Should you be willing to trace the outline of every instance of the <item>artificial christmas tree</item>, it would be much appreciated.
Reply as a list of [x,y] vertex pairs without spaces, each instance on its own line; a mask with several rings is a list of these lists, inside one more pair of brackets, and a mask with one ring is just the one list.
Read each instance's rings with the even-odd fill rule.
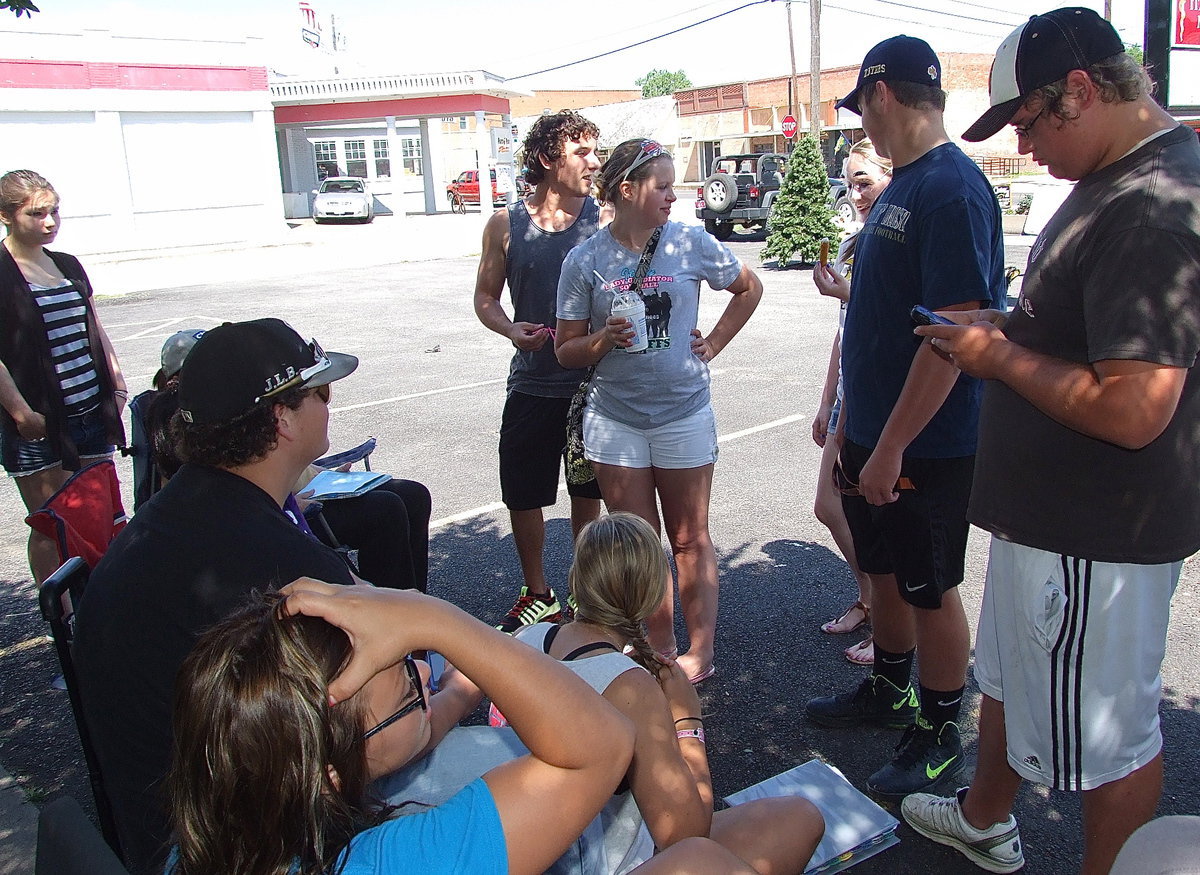
[[789,157],[787,172],[778,196],[774,201],[769,221],[769,232],[766,245],[761,254],[763,260],[776,259],[780,268],[786,268],[796,252],[806,262],[815,262],[821,239],[839,240],[840,232],[833,220],[828,204],[829,180],[816,143],[810,136],[803,136]]

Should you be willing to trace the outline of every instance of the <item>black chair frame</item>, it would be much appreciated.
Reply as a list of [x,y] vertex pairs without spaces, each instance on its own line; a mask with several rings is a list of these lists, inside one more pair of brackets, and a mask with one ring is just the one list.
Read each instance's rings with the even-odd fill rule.
[[116,824],[85,718],[71,651],[75,627],[75,606],[82,598],[90,572],[88,565],[81,557],[72,557],[65,562],[40,585],[39,602],[42,616],[50,626],[87,768],[102,835],[117,857],[123,860]]

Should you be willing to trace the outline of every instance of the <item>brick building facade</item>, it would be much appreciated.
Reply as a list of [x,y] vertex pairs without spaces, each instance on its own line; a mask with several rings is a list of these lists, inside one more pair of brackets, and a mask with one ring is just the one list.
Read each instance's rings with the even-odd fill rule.
[[[788,145],[780,124],[789,111],[788,75],[684,90],[675,93],[681,123],[676,158],[682,181],[701,181],[717,155],[747,152],[786,151]],[[993,56],[989,54],[947,53],[940,56],[943,66],[943,85],[948,94],[945,118],[947,131],[955,140],[988,106],[988,80]],[[856,87],[859,66],[829,68],[820,72],[822,148],[831,175],[838,175],[846,141],[855,142],[863,136],[858,115],[845,111],[837,112],[833,105]],[[958,143],[996,176],[1036,168],[1018,155],[1015,135],[1006,130],[983,144]],[[810,73],[801,74],[795,78],[791,104],[801,135],[810,128],[809,111]]]

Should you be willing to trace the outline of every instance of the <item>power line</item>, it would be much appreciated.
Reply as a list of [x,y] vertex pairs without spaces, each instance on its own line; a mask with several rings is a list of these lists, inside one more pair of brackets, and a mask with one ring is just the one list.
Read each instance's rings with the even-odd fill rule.
[[[973,36],[989,37],[993,38],[997,35],[993,32],[986,32],[966,29],[939,24],[935,26],[941,30]],[[823,8],[830,8],[849,13],[856,16],[866,15],[862,9],[840,6],[827,2],[823,2]],[[911,24],[921,26],[929,26],[930,22],[926,20],[922,21],[891,16],[889,21],[901,24]]]
[[507,77],[507,81],[513,81],[555,71],[591,61],[641,46],[665,37],[670,36],[723,17],[753,6],[768,2],[774,2],[774,0],[754,0],[730,10],[649,38],[615,49],[575,61],[569,62],[541,70],[512,77]]
[[991,24],[1008,27],[1013,27],[1011,23],[979,18],[977,17],[939,10],[932,10],[925,7],[916,6],[900,2],[897,0],[876,0],[876,2],[887,5],[928,13],[932,12],[938,15],[947,16],[977,23]]
[[706,3],[686,9],[649,21],[639,21],[629,26],[602,34],[594,34],[585,39],[569,43],[560,43],[553,50],[537,52],[525,55],[528,60],[535,60],[539,57],[549,57],[577,47],[595,45],[598,40],[611,40],[626,34],[637,32],[643,32],[650,27],[681,19],[693,13],[699,13],[709,8],[727,5],[728,0],[712,0]]
[[970,0],[947,0],[947,2],[951,2],[959,5],[976,8],[989,12],[993,12],[1002,14],[1013,15],[1020,17],[1023,13],[978,3],[970,2]]
[[[506,77],[508,81],[514,81],[564,69],[636,48],[710,22],[754,6],[778,0],[753,0],[737,7],[663,33],[614,49],[584,58],[516,76]],[[938,10],[936,14],[962,19],[980,24],[988,24],[1006,27],[1015,26],[1010,23],[972,17]],[[939,29],[973,36],[994,37],[994,32],[985,32],[938,24]],[[876,2],[922,12],[934,11],[891,0],[876,0]],[[865,14],[862,10],[824,2],[825,7],[861,16]],[[889,20],[899,23],[928,26],[931,22],[893,17]]]

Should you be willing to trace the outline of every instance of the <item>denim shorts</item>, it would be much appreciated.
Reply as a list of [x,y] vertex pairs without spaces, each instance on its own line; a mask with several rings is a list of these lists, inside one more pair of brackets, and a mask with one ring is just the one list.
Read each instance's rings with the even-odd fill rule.
[[[0,436],[0,459],[6,472],[13,477],[25,476],[53,468],[61,464],[61,458],[52,449],[47,439],[29,441],[3,430]],[[82,461],[89,461],[113,455],[115,447],[107,442],[103,418],[99,407],[88,412],[67,418],[68,432],[75,443]]]

